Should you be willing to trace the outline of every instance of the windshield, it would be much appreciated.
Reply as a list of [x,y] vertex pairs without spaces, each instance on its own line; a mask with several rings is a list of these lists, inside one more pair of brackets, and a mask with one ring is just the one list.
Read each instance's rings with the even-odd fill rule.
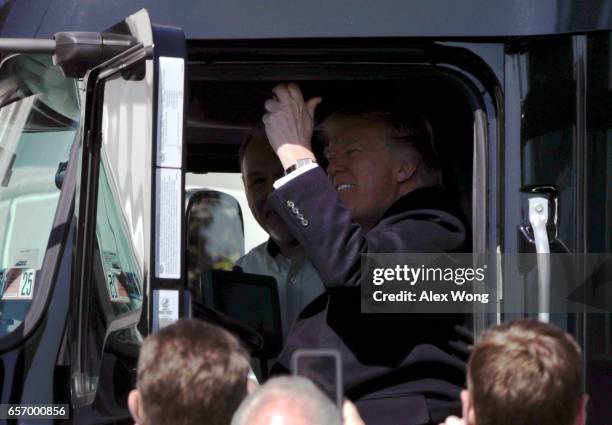
[[0,338],[15,330],[23,321],[38,290],[38,280],[58,202],[63,175],[79,120],[78,88],[75,80],[65,78],[59,69],[53,66],[50,55],[21,55],[11,57],[2,62],[0,69],[0,286],[1,290],[0,307]]

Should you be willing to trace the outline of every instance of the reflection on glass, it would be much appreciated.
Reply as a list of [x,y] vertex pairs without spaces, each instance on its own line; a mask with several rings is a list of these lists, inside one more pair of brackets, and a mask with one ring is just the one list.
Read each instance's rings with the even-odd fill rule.
[[83,284],[88,285],[89,297],[83,300],[85,317],[80,318],[83,328],[83,339],[73,345],[73,356],[79,356],[83,363],[76,367],[73,363],[72,376],[73,400],[81,398],[86,401],[93,396],[102,377],[101,367],[105,351],[112,350],[114,346],[139,345],[142,339],[136,326],[140,318],[145,284],[145,257],[148,253],[144,236],[149,233],[150,197],[150,160],[152,140],[151,129],[151,72],[145,72],[149,64],[144,61],[104,82],[103,116],[101,125],[102,141],[100,153],[96,218],[96,234],[91,275],[85,276]]
[[127,228],[117,207],[118,203],[112,193],[104,166],[100,166],[100,173],[96,230],[99,250],[105,277],[108,296],[114,315],[118,315],[135,310],[140,308],[142,303],[142,272],[137,263],[128,235]]
[[189,207],[188,216],[187,264],[189,287],[197,293],[200,275],[204,271],[212,269],[221,270],[231,270],[234,264],[244,253],[244,238],[242,216],[240,206],[232,196],[218,191],[208,190],[197,192],[193,197]]
[[0,286],[0,337],[10,333],[22,323],[38,289],[38,280],[59,198],[62,164],[64,170],[75,135],[80,115],[76,82],[63,76],[60,70],[53,66],[51,56],[37,55],[20,55],[5,60],[0,69]]

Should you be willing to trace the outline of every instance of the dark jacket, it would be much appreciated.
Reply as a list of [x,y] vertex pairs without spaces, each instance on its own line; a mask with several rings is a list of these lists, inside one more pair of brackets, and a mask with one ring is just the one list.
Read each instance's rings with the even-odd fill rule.
[[441,188],[422,188],[407,194],[390,207],[378,224],[365,234],[352,220],[349,210],[343,206],[336,191],[321,168],[315,168],[293,179],[274,191],[270,198],[277,212],[282,216],[304,248],[326,287],[327,291],[304,310],[291,332],[279,361],[280,365],[288,369],[292,352],[299,348],[334,348],[340,351],[343,363],[343,382],[345,394],[354,401],[367,424],[424,424],[438,422],[449,413],[459,414],[459,393],[464,381],[465,361],[455,354],[449,342],[455,338],[454,327],[462,322],[460,317],[454,315],[400,314],[360,314],[361,255],[368,253],[419,253],[460,251],[465,244],[466,231],[458,210],[448,201],[449,197]]

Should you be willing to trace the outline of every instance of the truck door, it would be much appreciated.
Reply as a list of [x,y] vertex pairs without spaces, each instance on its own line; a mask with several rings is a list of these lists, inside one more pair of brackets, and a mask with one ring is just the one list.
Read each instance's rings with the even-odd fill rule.
[[147,13],[142,11],[110,29],[110,33],[130,35],[137,39],[137,44],[88,73],[85,79],[86,92],[81,172],[76,184],[75,210],[77,226],[76,268],[73,289],[73,327],[70,336],[71,381],[70,385],[77,423],[103,412],[124,412],[127,395],[135,382],[136,361],[142,338],[152,330],[177,320],[180,314],[184,243],[184,183],[182,138],[185,68],[184,63],[185,41],[181,30],[151,25]]
[[[505,253],[551,252],[538,257],[534,263],[509,255],[507,262],[517,262],[516,267],[506,267],[504,278],[504,309],[506,318],[528,316],[550,321],[573,334],[581,346],[585,355],[586,392],[590,395],[589,423],[605,423],[612,414],[608,397],[612,373],[612,300],[611,293],[612,211],[612,123],[610,116],[612,101],[611,46],[612,40],[610,31],[580,35],[568,35],[525,40],[509,49],[507,97],[506,174]],[[548,298],[543,309],[539,302],[543,297]]]
[[[5,247],[7,260],[2,264],[3,292],[1,348],[2,403],[28,404],[37,403],[68,404],[70,419],[76,423],[96,423],[128,418],[127,395],[134,384],[138,351],[143,338],[154,329],[176,320],[181,314],[184,240],[184,151],[182,146],[185,67],[185,41],[181,29],[152,25],[144,9],[102,33],[56,35],[54,61],[69,78],[65,78],[51,62],[50,54],[40,58],[22,55],[14,59],[18,71],[7,73],[8,78],[21,78],[24,66],[34,67],[45,76],[54,77],[47,92],[54,94],[54,104],[23,93],[24,100],[1,112],[9,117],[10,126],[2,126],[4,156],[0,157],[6,183],[27,181],[27,170],[34,176],[43,156],[54,168],[47,180],[61,188],[19,198],[6,196],[0,207],[13,213],[0,231],[5,235],[20,231],[13,239],[30,242]],[[38,145],[34,135],[19,139],[18,128],[28,128],[31,134],[51,123],[64,132],[53,141],[49,134],[40,134]],[[27,122],[32,105],[41,113],[37,123]],[[109,55],[117,43],[125,45],[120,54]],[[29,85],[34,92],[41,84],[40,78]],[[35,159],[29,170],[26,166],[29,156]],[[4,305],[12,295],[10,309]],[[18,224],[27,218],[29,226]],[[30,154],[23,150],[28,141]]]

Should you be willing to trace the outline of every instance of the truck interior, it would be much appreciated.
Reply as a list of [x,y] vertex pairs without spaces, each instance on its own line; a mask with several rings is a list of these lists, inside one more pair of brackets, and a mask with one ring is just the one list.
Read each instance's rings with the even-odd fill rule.
[[[92,423],[107,417],[125,418],[127,393],[134,385],[136,360],[142,337],[152,330],[151,293],[185,284],[192,298],[189,308],[181,313],[221,324],[239,336],[262,365],[260,377],[265,378],[265,361],[277,356],[283,344],[276,282],[269,278],[237,273],[233,263],[253,246],[254,222],[244,201],[244,190],[240,185],[239,148],[249,131],[260,124],[265,102],[278,82],[296,82],[306,97],[322,96],[316,117],[317,126],[333,111],[359,102],[417,110],[431,125],[433,145],[442,166],[443,183],[461,208],[472,235],[472,251],[492,257],[524,248],[518,245],[520,216],[519,186],[551,183],[560,187],[562,239],[572,241],[569,252],[587,252],[587,236],[597,252],[609,252],[611,219],[610,210],[610,122],[610,36],[606,31],[593,35],[509,38],[451,40],[413,37],[286,40],[187,40],[185,115],[183,172],[205,179],[213,174],[238,183],[230,191],[210,183],[187,185],[185,208],[185,268],[182,278],[160,282],[148,260],[157,234],[149,219],[157,186],[149,178],[152,143],[156,129],[133,124],[153,121],[153,88],[143,56],[137,72],[119,72],[105,86],[105,116],[100,125],[106,125],[106,151],[97,160],[100,171],[88,185],[97,187],[90,241],[92,267],[80,277],[91,292],[83,292],[71,279],[80,239],[73,234],[56,244],[68,247],[60,256],[54,242],[54,214],[78,222],[79,216],[65,205],[76,198],[61,187],[68,160],[81,164],[79,130],[82,118],[83,80],[64,79],[48,56],[26,55],[4,58],[0,83],[0,235],[4,238],[0,274],[0,337],[11,336],[35,303],[43,257],[52,257],[58,287],[40,313],[51,305],[48,323],[71,323],[55,331],[58,357],[45,360],[60,378],[58,398],[98,412]],[[587,371],[599,417],[608,417],[609,405],[603,400],[609,393],[611,315],[585,316],[571,328],[587,354]],[[474,313],[471,328],[477,331],[511,317],[503,308],[524,302],[521,283],[523,275],[505,286],[501,274],[494,280],[505,299]],[[579,90],[574,56],[589,37],[591,53],[587,95]],[[508,61],[496,75],[481,52],[492,46],[502,49],[500,56]],[[316,128],[313,144],[320,163],[325,168],[323,132]],[[579,103],[591,121],[575,122]],[[536,283],[538,270],[532,263],[529,278]],[[22,343],[37,348],[37,338]],[[9,368],[1,364],[0,375],[9,374]],[[19,385],[35,393],[31,382]],[[5,382],[19,381],[12,374]],[[126,180],[117,185],[117,175]]]
[[[402,55],[401,60],[378,63],[368,63],[371,53],[354,53],[353,57],[333,63],[309,59],[304,51],[293,49],[290,54],[270,55],[264,60],[246,61],[239,57],[222,58],[217,62],[204,61],[197,45],[189,56],[186,140],[186,171],[193,174],[224,173],[230,175],[240,173],[238,153],[241,144],[252,129],[260,125],[266,99],[270,98],[274,86],[280,82],[292,81],[299,85],[306,99],[319,95],[324,100],[316,110],[316,127],[332,112],[350,105],[365,103],[417,111],[430,123],[434,148],[440,159],[444,184],[461,208],[468,225],[473,227],[474,194],[479,197],[478,186],[474,184],[474,145],[483,142],[475,131],[476,113],[482,106],[476,101],[480,96],[466,76],[453,68],[420,62],[421,56]],[[216,303],[206,300],[206,287],[215,286],[215,279],[232,281],[231,266],[237,255],[229,259],[227,245],[253,230],[244,225],[244,234],[237,232],[215,233],[217,242],[210,244],[202,243],[202,235],[214,227],[215,218],[227,220],[228,210],[239,222],[249,211],[241,211],[239,203],[214,214],[221,204],[230,204],[227,193],[216,193],[208,187],[204,196],[196,201],[190,198],[187,209],[187,274],[192,295],[214,309],[220,307],[223,314],[237,314],[237,308],[226,303]],[[271,323],[270,296],[264,296],[260,306],[243,307],[260,311],[260,326],[254,317],[243,317],[243,323],[263,333],[264,351],[252,345],[254,357],[274,358],[278,353],[278,332],[270,332]],[[325,168],[323,152],[325,138],[320,129],[315,127],[313,147],[319,163]],[[242,286],[243,291],[253,290],[253,286]],[[224,244],[217,241],[224,237],[228,239]],[[253,280],[255,285],[266,286],[259,281]],[[476,226],[482,229],[483,223],[479,222]]]

